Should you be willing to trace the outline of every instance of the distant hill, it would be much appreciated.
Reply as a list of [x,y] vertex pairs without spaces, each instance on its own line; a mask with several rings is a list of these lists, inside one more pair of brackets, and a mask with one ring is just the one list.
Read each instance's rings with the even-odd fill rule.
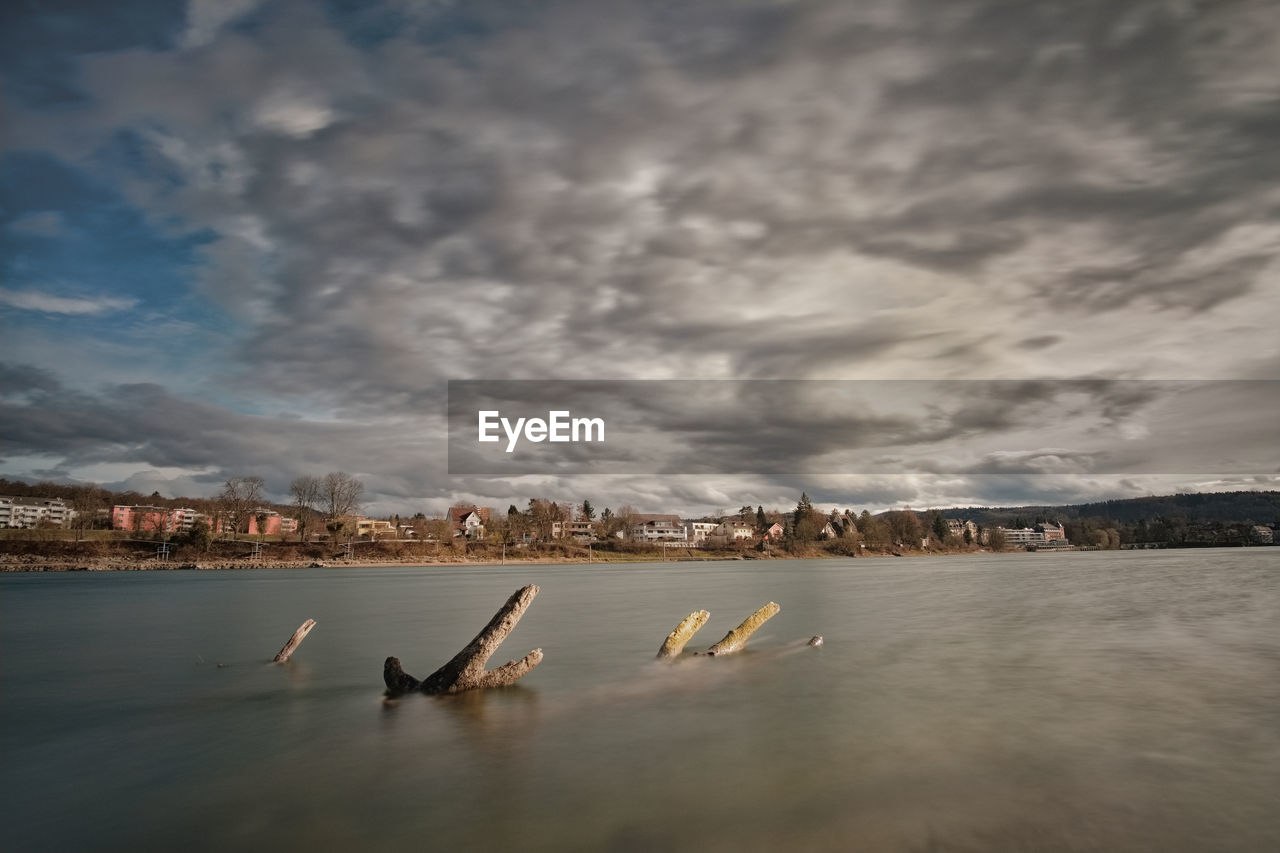
[[1274,524],[1280,521],[1280,491],[1239,491],[1212,493],[1195,493],[1113,500],[1081,504],[1049,506],[989,507],[949,508],[940,510],[944,517],[972,520],[981,525],[1009,524],[1017,517],[1033,524],[1037,519],[1052,520],[1097,519],[1127,524],[1142,520],[1177,519],[1190,523],[1239,522],[1258,524]]

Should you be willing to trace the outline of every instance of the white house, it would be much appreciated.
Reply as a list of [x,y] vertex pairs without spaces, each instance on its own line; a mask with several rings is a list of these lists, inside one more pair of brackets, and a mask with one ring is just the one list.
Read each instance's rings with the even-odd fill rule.
[[576,521],[556,521],[551,523],[551,538],[571,538],[581,541],[590,541],[595,539],[595,522],[583,520]]
[[491,509],[487,507],[461,506],[450,508],[449,513],[451,526],[455,537],[464,537],[468,539],[482,539],[485,534],[485,526],[489,521]]
[[641,541],[672,541],[687,542],[687,533],[685,527],[675,515],[661,518],[656,518],[633,525],[631,529],[632,538]]
[[705,543],[710,535],[714,532],[718,525],[713,522],[699,522],[689,521],[684,524],[687,540],[690,544],[697,545]]
[[755,536],[754,526],[745,522],[736,520],[726,520],[715,527],[708,536],[708,541],[717,544],[725,544],[750,540]]

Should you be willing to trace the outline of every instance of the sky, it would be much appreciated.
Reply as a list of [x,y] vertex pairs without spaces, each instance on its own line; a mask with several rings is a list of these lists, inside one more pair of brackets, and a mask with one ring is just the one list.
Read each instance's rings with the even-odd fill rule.
[[[104,484],[173,496],[212,496],[229,476],[259,475],[280,500],[295,476],[345,469],[366,482],[366,513],[437,513],[456,501],[503,507],[535,497],[692,514],[756,505],[790,507],[803,489],[821,506],[873,508],[1068,502],[1200,490],[1280,488],[1280,461],[1248,402],[1212,393],[1129,402],[1117,430],[1138,449],[1157,421],[1215,430],[1214,413],[1241,411],[1249,452],[1216,470],[1189,464],[1074,465],[1072,436],[1045,437],[1054,465],[1002,468],[1000,437],[1022,402],[982,382],[1090,380],[1080,412],[1109,419],[1116,382],[1280,380],[1280,19],[1270,1],[900,0],[845,2],[467,2],[230,0],[67,2],[15,0],[0,13],[0,477]],[[825,417],[809,454],[803,431],[778,436],[742,415],[711,449],[733,458],[735,434],[762,461],[786,448],[788,463],[605,473],[563,466],[538,472],[450,473],[445,421],[450,380],[925,380],[957,383],[982,404],[947,408],[951,430],[910,429],[919,452],[898,469],[824,464],[844,433],[841,417]],[[961,434],[988,454],[972,464],[939,466]],[[930,406],[902,417],[937,418]]]

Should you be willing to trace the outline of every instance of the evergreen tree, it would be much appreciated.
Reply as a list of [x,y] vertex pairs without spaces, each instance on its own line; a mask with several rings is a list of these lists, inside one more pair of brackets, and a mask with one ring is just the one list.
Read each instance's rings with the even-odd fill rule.
[[590,501],[584,499],[579,509],[581,520],[588,521],[593,521],[596,515],[594,507],[591,505]]
[[814,509],[806,493],[802,495],[792,516],[792,537],[798,541],[812,541],[821,537],[826,518],[818,511]]
[[762,506],[757,506],[756,515],[756,523],[758,533],[764,533],[770,526]]
[[803,492],[793,513],[792,521],[793,527],[797,526],[813,512],[813,506],[807,494]]

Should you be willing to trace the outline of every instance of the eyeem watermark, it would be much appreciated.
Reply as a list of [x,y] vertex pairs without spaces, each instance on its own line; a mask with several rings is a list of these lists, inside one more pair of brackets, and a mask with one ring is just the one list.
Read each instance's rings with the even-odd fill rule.
[[513,424],[508,418],[502,417],[499,410],[482,410],[478,413],[478,442],[500,442],[500,437],[497,432],[500,426],[507,439],[506,453],[513,453],[521,437],[530,442],[537,443],[548,441],[555,443],[568,442],[603,442],[605,425],[602,418],[574,418],[569,410],[549,410],[547,419],[518,417]]
[[1015,380],[450,380],[448,387],[448,469],[451,476],[598,475],[673,475],[1070,475],[1131,474],[1276,476],[1280,468],[1274,425],[1280,421],[1280,380],[1131,380],[1086,378]]

